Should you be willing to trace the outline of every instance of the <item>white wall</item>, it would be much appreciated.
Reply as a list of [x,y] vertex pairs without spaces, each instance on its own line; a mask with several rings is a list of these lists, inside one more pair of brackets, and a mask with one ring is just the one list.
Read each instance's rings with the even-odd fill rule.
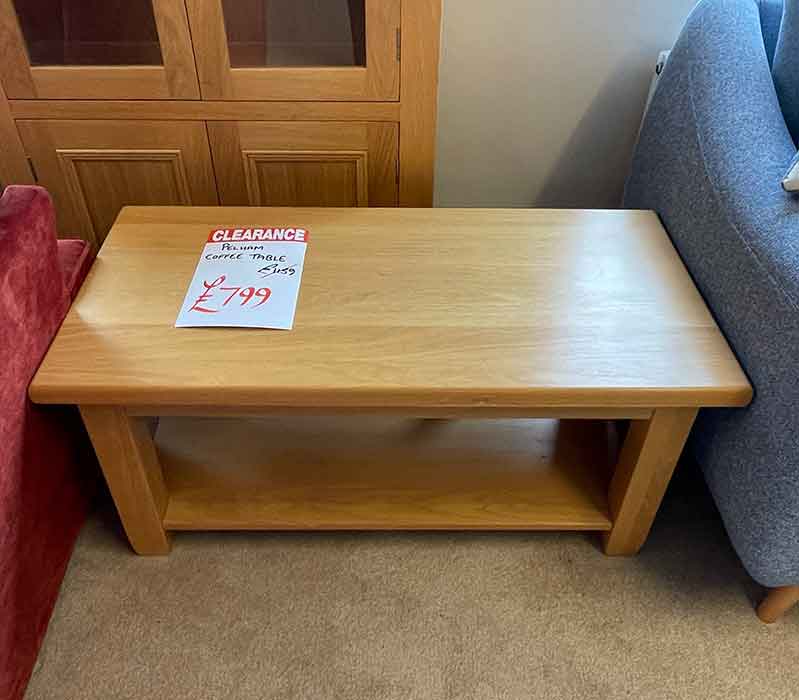
[[670,48],[695,0],[445,0],[440,78],[436,201],[439,206],[529,206],[618,207],[653,68],[660,50]]

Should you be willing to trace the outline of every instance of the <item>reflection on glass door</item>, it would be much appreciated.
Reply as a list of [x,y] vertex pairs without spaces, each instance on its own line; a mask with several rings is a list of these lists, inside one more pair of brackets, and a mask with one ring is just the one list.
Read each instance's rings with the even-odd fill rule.
[[235,68],[256,67],[357,67],[366,65],[366,15],[365,0],[222,0],[231,66]]
[[40,0],[13,0],[32,66],[96,66],[141,65],[161,66],[163,62],[154,13],[151,0]]

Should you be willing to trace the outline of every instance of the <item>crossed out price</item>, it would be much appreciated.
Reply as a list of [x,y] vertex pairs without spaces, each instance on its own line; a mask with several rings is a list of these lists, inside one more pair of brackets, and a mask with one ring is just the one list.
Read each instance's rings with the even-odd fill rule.
[[[226,281],[226,275],[221,275],[212,282],[202,281],[205,289],[201,295],[196,299],[190,310],[205,313],[218,313],[234,301],[243,307],[255,300],[258,300],[248,308],[254,309],[266,303],[272,294],[271,289],[264,287],[260,288],[235,286],[223,286]],[[224,299],[219,308],[211,308],[212,305],[219,304],[220,299]]]

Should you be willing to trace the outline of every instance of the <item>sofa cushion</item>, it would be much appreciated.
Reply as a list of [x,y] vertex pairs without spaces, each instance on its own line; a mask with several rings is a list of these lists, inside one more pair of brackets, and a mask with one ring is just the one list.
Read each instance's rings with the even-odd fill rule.
[[58,257],[63,276],[65,286],[73,301],[91,265],[92,259],[90,246],[85,241],[74,239],[58,240]]
[[786,123],[795,143],[799,141],[799,0],[785,0],[782,23],[775,51],[772,74]]

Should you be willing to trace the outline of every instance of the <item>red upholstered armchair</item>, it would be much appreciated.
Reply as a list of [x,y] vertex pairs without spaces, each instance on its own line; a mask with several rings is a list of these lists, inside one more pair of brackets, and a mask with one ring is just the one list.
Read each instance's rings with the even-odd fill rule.
[[74,409],[32,406],[27,396],[28,386],[91,264],[90,250],[85,242],[74,240],[57,241],[53,205],[47,192],[39,187],[13,186],[6,188],[0,200],[0,699],[14,700],[23,696],[78,532],[84,520],[95,471],[85,446],[82,428]]

